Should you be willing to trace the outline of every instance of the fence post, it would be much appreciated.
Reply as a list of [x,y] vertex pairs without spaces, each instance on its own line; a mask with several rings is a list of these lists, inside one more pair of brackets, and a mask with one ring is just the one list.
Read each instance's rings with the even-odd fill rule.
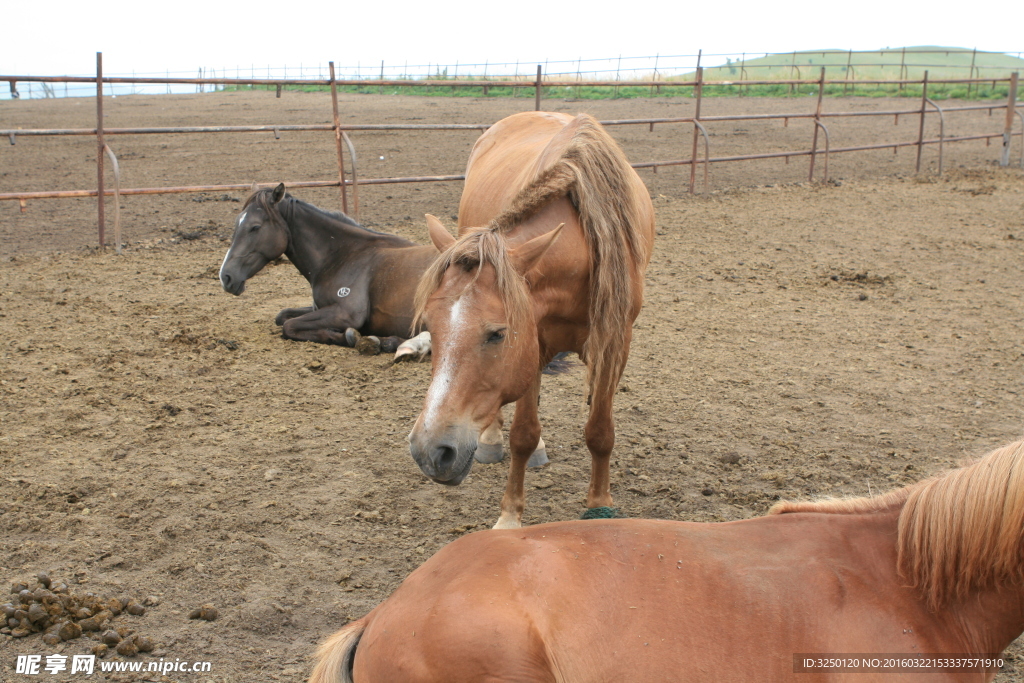
[[699,123],[702,98],[703,68],[698,66],[697,71],[697,82],[695,87],[696,105],[694,119],[694,124],[692,142],[691,162],[690,185],[689,190],[690,194],[694,194],[695,188],[696,159],[698,142],[698,127],[697,123]]
[[1016,101],[1018,86],[1019,72],[1013,72],[1011,76],[1010,86],[1007,103],[1007,107],[1003,137],[1003,146],[1000,161],[1000,166],[1005,167],[1009,166],[1009,157],[1012,137],[1013,119],[1016,107]]
[[[970,68],[969,77],[970,81],[974,79],[974,75],[977,49],[975,47],[972,52],[972,58]],[[972,83],[968,81],[967,96],[969,99],[971,94],[971,89]]]
[[[903,46],[901,56],[900,75],[899,77],[902,82],[905,78],[904,74],[906,66],[905,63],[906,47]],[[905,83],[901,82],[898,89],[901,94],[904,90]]]
[[922,95],[919,130],[919,135],[917,145],[917,155],[915,172],[920,172],[923,144],[925,122],[925,118],[927,103],[927,89],[929,72],[925,70],[922,85]]
[[333,121],[338,162],[338,167],[342,205],[342,212],[348,214],[347,197],[344,174],[343,144],[338,105],[335,70],[334,62],[330,60],[329,65],[330,84],[332,100],[333,114]]
[[846,83],[844,83],[844,94],[846,94],[851,76],[852,49],[848,51],[848,56],[846,68]]
[[823,66],[820,73],[818,98],[814,122],[814,130],[809,168],[809,182],[813,182],[818,136],[818,132],[820,121],[824,88],[825,82],[826,68]]
[[[796,75],[799,71],[795,63],[796,59],[796,55],[795,50],[792,54],[791,69],[791,76],[790,74],[791,81],[794,80]],[[789,85],[789,94],[793,94],[795,85],[792,81]]]
[[535,111],[541,111],[541,85],[542,67],[538,63],[537,68],[535,86]]
[[102,250],[105,246],[105,198],[104,175],[104,150],[105,144],[103,122],[103,97],[102,52],[96,52],[97,73],[96,77],[97,95],[97,164],[97,177],[98,219],[98,234],[99,246]]

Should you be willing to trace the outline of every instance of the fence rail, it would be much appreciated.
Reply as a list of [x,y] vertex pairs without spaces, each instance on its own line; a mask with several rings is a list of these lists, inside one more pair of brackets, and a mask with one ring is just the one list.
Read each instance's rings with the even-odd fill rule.
[[[815,162],[820,154],[824,160],[823,180],[827,180],[829,155],[879,149],[917,148],[916,170],[920,172],[921,152],[926,145],[939,145],[938,173],[942,172],[944,143],[1000,139],[1002,143],[1001,165],[1008,166],[1012,138],[1024,136],[1024,132],[1014,132],[1014,118],[1019,118],[1024,130],[1024,113],[1017,110],[1018,72],[1005,79],[951,79],[929,80],[927,70],[922,80],[869,81],[873,83],[921,86],[922,96],[919,108],[868,112],[822,112],[822,102],[826,84],[848,84],[848,80],[827,80],[824,65],[817,80],[705,81],[703,67],[698,67],[694,81],[673,81],[671,85],[692,86],[697,108],[693,117],[626,119],[601,121],[605,126],[669,124],[692,124],[692,151],[689,158],[636,162],[634,168],[657,168],[661,166],[690,166],[689,192],[695,192],[697,166],[703,167],[705,193],[709,186],[709,166],[713,163],[810,156],[808,180],[815,179]],[[101,53],[97,53],[97,75],[93,78],[69,77],[0,76],[0,81],[19,82],[90,82],[96,86],[97,128],[68,129],[0,129],[0,134],[16,145],[17,137],[42,136],[95,136],[97,140],[97,189],[0,193],[0,200],[20,200],[23,210],[27,200],[97,196],[99,245],[106,246],[104,197],[110,196],[246,190],[250,184],[235,184],[137,188],[120,188],[116,157],[105,141],[106,136],[136,134],[252,133],[257,132],[311,131],[334,132],[338,165],[338,180],[285,182],[289,188],[339,187],[343,211],[349,213],[348,190],[352,190],[354,215],[358,217],[358,186],[366,185],[464,180],[464,175],[443,175],[382,178],[358,178],[356,153],[347,131],[411,130],[426,131],[461,130],[486,130],[491,124],[341,124],[338,117],[337,87],[347,84],[393,86],[418,85],[422,82],[405,80],[337,80],[333,62],[329,63],[329,80],[244,79],[212,78],[185,79],[103,77]],[[219,85],[263,85],[279,88],[289,84],[318,85],[331,88],[333,124],[119,128],[103,128],[103,85],[112,83],[141,83]],[[703,124],[725,121],[814,119],[815,127],[810,149],[719,157],[710,157],[710,140]],[[704,88],[710,86],[740,87],[765,83],[816,86],[818,98],[815,112],[714,116],[700,116]],[[827,119],[866,116],[920,116],[919,138],[911,141],[831,148]],[[928,87],[940,83],[973,83],[1006,82],[1008,95],[1005,102],[942,108],[928,97]],[[978,110],[1006,110],[1003,131],[993,134],[946,137],[944,131],[945,115]],[[442,84],[453,87],[507,86],[534,89],[535,107],[539,111],[544,87],[565,82],[546,79],[539,64],[533,81],[447,81]],[[939,138],[924,138],[924,122],[928,115],[940,116]],[[115,170],[115,187],[111,191],[104,188],[104,158],[108,156]],[[572,85],[587,86],[623,85],[621,81],[575,81]],[[665,85],[665,81],[642,81],[629,84],[653,87]],[[120,251],[120,225],[115,211],[115,241]],[[346,179],[344,149],[348,149],[351,179]],[[824,135],[824,150],[818,149],[819,131]],[[698,141],[704,139],[704,155],[698,155]],[[1020,162],[1024,168],[1024,144]]]

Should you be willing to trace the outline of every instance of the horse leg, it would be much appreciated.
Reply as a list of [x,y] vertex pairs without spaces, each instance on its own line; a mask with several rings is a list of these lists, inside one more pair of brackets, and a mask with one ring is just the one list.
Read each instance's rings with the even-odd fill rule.
[[282,310],[275,318],[275,324],[279,326],[284,326],[285,321],[309,313],[315,309],[311,306],[307,307],[299,308],[287,308]]
[[526,392],[517,402],[509,436],[511,460],[506,488],[501,503],[501,513],[494,529],[518,528],[522,526],[521,520],[525,505],[524,484],[527,462],[536,449],[540,440],[541,427],[539,421],[537,401],[540,389],[540,373],[538,373]]
[[287,338],[302,341],[309,341],[330,344],[346,345],[345,330],[349,327],[358,327],[361,321],[357,321],[345,310],[335,305],[309,311],[299,316],[286,320],[283,325],[283,335]]
[[587,508],[611,507],[612,501],[610,490],[610,457],[615,440],[614,422],[611,395],[594,395],[591,399],[591,410],[585,428],[585,440],[592,459],[591,468],[591,476],[587,499]]
[[477,449],[474,455],[475,460],[480,463],[489,464],[500,462],[504,458],[503,449],[503,440],[501,431],[502,421],[500,410],[496,418],[479,436],[478,441]]

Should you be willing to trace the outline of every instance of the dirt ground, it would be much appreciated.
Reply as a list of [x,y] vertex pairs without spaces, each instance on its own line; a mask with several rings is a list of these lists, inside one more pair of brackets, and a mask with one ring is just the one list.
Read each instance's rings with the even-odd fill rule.
[[[216,277],[242,193],[124,197],[125,252],[96,251],[94,200],[0,202],[0,580],[29,582],[42,569],[80,593],[155,599],[144,615],[116,618],[157,641],[157,649],[136,659],[210,661],[206,674],[96,674],[97,680],[247,681],[303,681],[317,641],[386,598],[404,576],[447,542],[495,521],[507,467],[477,465],[463,486],[448,489],[427,481],[410,458],[405,440],[429,383],[429,364],[400,364],[341,348],[282,340],[272,320],[280,308],[306,304],[309,288],[287,260],[266,268],[238,299],[222,292]],[[998,148],[966,142],[946,147],[946,174],[913,176],[914,151],[854,153],[830,159],[831,184],[807,184],[807,160],[716,165],[709,195],[687,195],[688,168],[644,171],[657,211],[658,235],[633,351],[616,407],[618,442],[613,460],[613,495],[626,516],[721,522],[764,513],[777,499],[868,494],[911,483],[1022,435],[1023,316],[1018,272],[1024,250],[1024,172],[995,168]],[[331,133],[111,137],[128,187],[332,178],[336,174]],[[540,411],[552,464],[528,475],[526,524],[575,519],[583,510],[589,462],[583,442],[583,372],[545,377]],[[330,99],[315,94],[220,93],[190,96],[120,97],[107,103],[108,126],[327,123]],[[22,138],[0,150],[2,191],[89,188],[95,181],[93,138]],[[361,177],[459,173],[476,134],[466,133],[355,133]],[[343,97],[344,121],[487,122],[532,106],[532,100],[418,99],[387,95]],[[426,241],[422,213],[455,214],[459,183],[363,187],[360,218],[370,226]],[[712,126],[713,156],[809,146],[809,122]],[[89,127],[92,100],[0,102],[0,128]],[[689,128],[614,127],[632,160],[687,158],[691,141]],[[617,119],[692,113],[692,100],[547,102],[549,108]],[[0,679],[34,680],[12,673],[16,654],[86,654],[94,643],[84,638],[49,647],[37,636],[0,638]],[[813,110],[814,99],[751,100],[706,99],[703,113]],[[830,124],[833,146],[869,143],[866,118]],[[831,110],[911,108],[914,102],[848,99],[827,102]],[[983,115],[953,119],[951,134],[998,131],[999,122]],[[904,140],[916,137],[916,117],[886,118],[882,134]],[[339,209],[337,190],[295,190],[296,197]],[[1024,681],[1017,644],[997,681]],[[189,620],[189,611],[209,602],[221,613],[216,621]],[[937,153],[928,149],[924,162],[933,172]]]

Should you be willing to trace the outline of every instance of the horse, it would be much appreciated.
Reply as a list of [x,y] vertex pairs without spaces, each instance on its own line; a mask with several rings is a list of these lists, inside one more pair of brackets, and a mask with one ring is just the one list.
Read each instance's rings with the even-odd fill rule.
[[410,437],[410,453],[424,473],[438,483],[457,486],[468,475],[485,426],[494,423],[502,405],[516,402],[509,437],[511,464],[496,528],[520,527],[524,505],[524,469],[541,436],[538,409],[541,370],[561,351],[577,352],[586,365],[590,410],[584,433],[593,464],[586,506],[605,512],[610,509],[609,461],[614,442],[613,397],[628,356],[633,322],[641,310],[644,273],[653,248],[654,212],[648,191],[616,142],[591,116],[527,111],[499,121],[480,137],[471,151],[459,213],[460,237],[456,240],[434,216],[426,217],[431,238],[442,254],[425,272],[416,293],[416,322],[429,321],[432,340],[432,379]]
[[[395,235],[377,232],[362,226],[344,214],[324,210],[289,195],[283,183],[273,188],[254,190],[238,216],[232,242],[224,258],[219,277],[224,290],[237,296],[243,293],[246,281],[284,253],[312,286],[313,306],[302,308],[285,308],[274,320],[288,339],[354,346],[354,337],[365,335],[380,337],[409,337],[413,315],[413,295],[420,276],[439,255],[435,245],[422,246]],[[493,463],[504,459],[500,415],[484,432],[476,459],[483,463]],[[420,359],[431,352],[430,333],[421,333],[408,352],[396,353],[396,361],[406,357]],[[540,467],[548,462],[545,445],[540,441],[530,459],[531,466]]]
[[313,306],[301,308],[286,308],[277,315],[275,323],[282,327],[283,337],[296,340],[352,346],[354,334],[345,332],[351,327],[362,335],[408,338],[414,312],[412,306],[414,290],[421,275],[439,254],[434,246],[417,244],[401,237],[368,229],[344,214],[323,210],[287,194],[283,183],[273,188],[253,191],[237,218],[232,242],[224,258],[219,275],[223,290],[235,295],[243,294],[246,281],[275,259],[285,254],[312,286]]
[[[584,683],[602,681],[883,681],[908,680],[949,681],[991,681],[999,665],[999,655],[1024,629],[1024,440],[996,449],[974,463],[879,496],[811,502],[780,502],[764,517],[720,523],[627,519],[557,522],[523,529],[475,532],[450,543],[407,577],[390,597],[364,617],[345,626],[321,645],[310,683],[385,681],[467,683],[472,681],[517,680]],[[989,661],[949,663],[955,657]]]

